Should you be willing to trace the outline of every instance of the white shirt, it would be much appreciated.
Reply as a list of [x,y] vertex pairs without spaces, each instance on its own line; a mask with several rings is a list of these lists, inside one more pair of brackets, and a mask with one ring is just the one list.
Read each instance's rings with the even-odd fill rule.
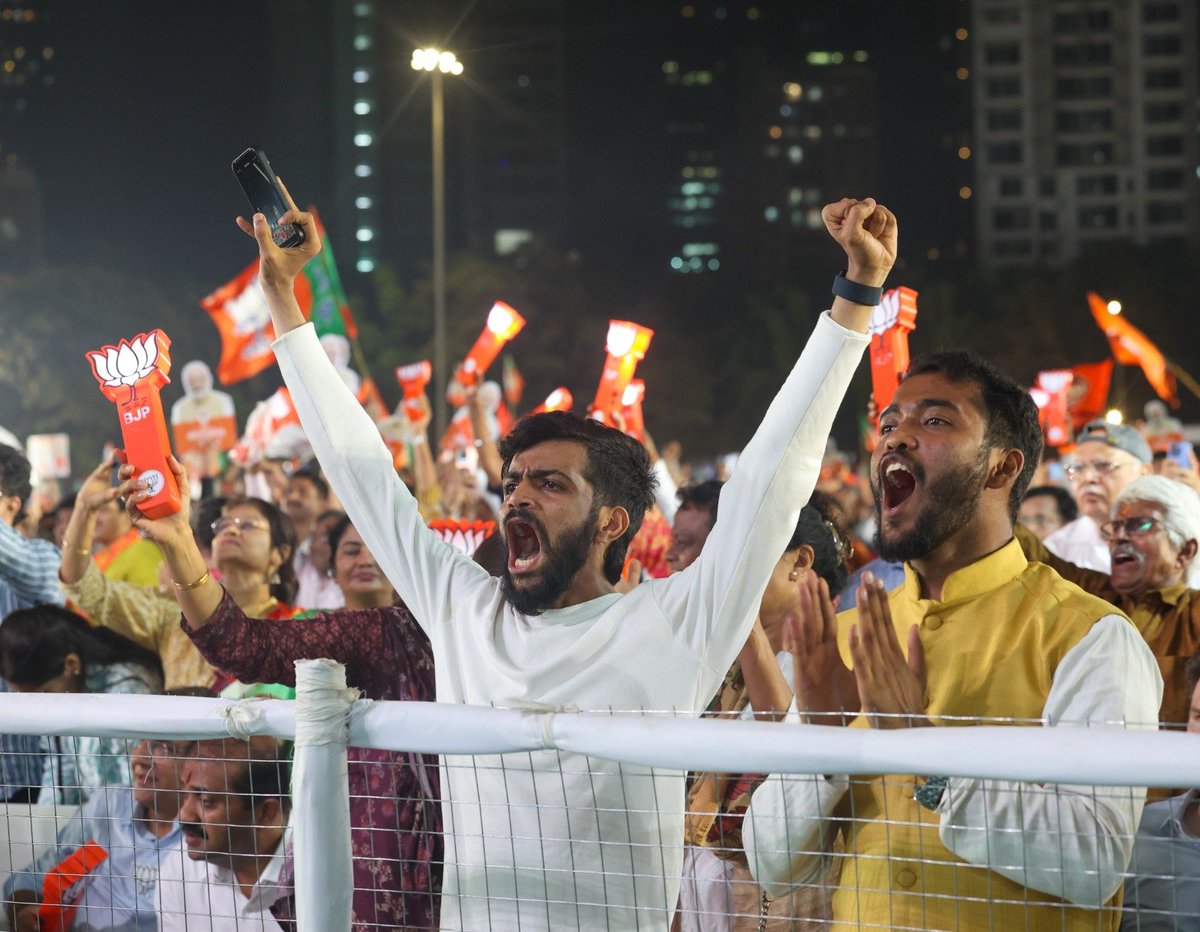
[[[699,559],[682,573],[538,616],[520,615],[503,599],[497,579],[430,533],[392,465],[392,456],[323,353],[310,324],[292,331],[273,343],[279,365],[321,466],[364,541],[433,643],[439,701],[518,708],[571,706],[586,710],[679,710],[696,715],[705,708],[749,634],[766,583],[815,484],[833,417],[868,341],[866,336],[843,329],[825,314],[722,493],[723,509]],[[446,851],[442,922],[445,929],[666,929],[678,895],[683,831],[684,773],[618,765],[564,752],[547,751],[495,756],[445,756],[442,761]]]
[[[951,853],[970,863],[984,866],[1025,886],[1082,905],[1100,906],[1118,889],[1128,862],[1145,795],[1141,790],[1059,785],[1030,793],[1028,783],[952,777],[938,806],[940,840]],[[1104,615],[1064,657],[1055,671],[1042,714],[1046,725],[1089,723],[1094,728],[1117,722],[1152,729],[1158,714],[1163,685],[1156,662],[1138,631],[1122,615]],[[834,810],[851,785],[848,776],[771,775],[754,793],[743,827],[743,841],[754,878],[770,895],[781,895],[793,885],[820,881],[832,843]]]
[[291,834],[288,828],[248,898],[233,873],[229,868],[190,858],[185,843],[162,855],[158,884],[159,932],[284,932],[270,911],[272,905],[290,891],[280,885],[279,880]]
[[1100,535],[1098,525],[1088,516],[1083,514],[1046,537],[1043,543],[1052,554],[1077,566],[1111,575],[1111,557],[1107,542]]

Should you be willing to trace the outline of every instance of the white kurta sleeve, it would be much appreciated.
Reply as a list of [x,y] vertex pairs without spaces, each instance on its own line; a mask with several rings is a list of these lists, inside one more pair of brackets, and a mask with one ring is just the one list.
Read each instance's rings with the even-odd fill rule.
[[484,569],[431,533],[419,514],[417,504],[394,468],[392,456],[372,420],[355,398],[323,350],[310,323],[277,338],[272,345],[303,428],[328,479],[354,525],[401,598],[426,631],[450,620],[451,591],[456,598],[488,598],[484,590],[494,590],[494,582]]
[[[1085,906],[1102,905],[1119,889],[1130,855],[1145,796],[1144,789],[1061,784],[1040,786],[1008,781],[951,778],[939,806],[941,841],[950,851],[966,861],[985,866],[1025,886]],[[1059,664],[1043,711],[1047,725],[1062,727],[1093,727],[1156,728],[1163,686],[1156,661],[1136,628],[1120,615],[1104,616]]]
[[684,571],[652,583],[658,604],[680,638],[710,670],[700,689],[711,695],[747,638],[771,572],[795,530],[799,514],[815,486],[833,420],[869,340],[867,335],[840,327],[827,312],[822,314],[803,352],[738,461],[733,475],[722,490],[718,519],[698,559]]

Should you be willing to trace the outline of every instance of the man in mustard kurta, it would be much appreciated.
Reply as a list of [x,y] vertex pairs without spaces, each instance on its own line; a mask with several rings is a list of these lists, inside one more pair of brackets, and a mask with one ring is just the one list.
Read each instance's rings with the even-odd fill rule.
[[[984,361],[965,353],[942,353],[914,363],[880,420],[880,439],[870,467],[878,521],[877,547],[885,559],[905,562],[905,583],[890,594],[874,579],[863,580],[855,610],[836,618],[824,592],[810,585],[810,609],[796,626],[796,707],[809,721],[854,727],[899,728],[992,722],[1154,726],[1163,685],[1154,660],[1137,630],[1111,605],[1078,589],[1044,565],[1028,562],[1013,537],[1013,521],[1042,449],[1036,408],[1026,392]],[[868,778],[772,776],[754,795],[743,835],[754,876],[769,893],[820,881],[840,819],[845,857],[833,904],[834,928],[1092,930],[1118,927],[1119,893],[1144,798],[1144,791],[906,774]]]

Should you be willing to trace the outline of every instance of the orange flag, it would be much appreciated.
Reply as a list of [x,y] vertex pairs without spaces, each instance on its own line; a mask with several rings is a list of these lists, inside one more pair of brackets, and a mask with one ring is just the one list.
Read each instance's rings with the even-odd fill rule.
[[1108,339],[1113,356],[1121,365],[1138,365],[1158,395],[1174,407],[1179,406],[1174,375],[1168,369],[1165,357],[1155,344],[1143,333],[1121,316],[1120,311],[1111,311],[1104,300],[1094,292],[1089,292],[1087,297],[1093,317]]
[[1089,422],[1104,415],[1106,409],[1114,364],[1113,359],[1107,359],[1100,362],[1081,364],[1072,367],[1073,380],[1067,395],[1069,411],[1073,427],[1077,431]]

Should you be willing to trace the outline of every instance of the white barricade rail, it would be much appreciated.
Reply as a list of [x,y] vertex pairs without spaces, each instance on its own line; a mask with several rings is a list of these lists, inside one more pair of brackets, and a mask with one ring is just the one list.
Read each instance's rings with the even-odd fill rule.
[[[1200,928],[1200,846],[1161,804],[1147,812],[1162,838],[1139,845],[1129,865],[1140,787],[1200,787],[1200,737],[1114,727],[994,727],[990,724],[888,730],[704,719],[666,713],[501,710],[429,703],[353,702],[330,664],[319,668],[318,724],[296,726],[303,702],[255,701],[244,703],[174,697],[9,694],[0,699],[0,733],[186,741],[263,734],[298,741],[293,776],[295,864],[284,875],[294,877],[299,932],[343,932],[356,881],[380,865],[371,847],[387,833],[406,829],[399,816],[409,802],[370,790],[347,803],[345,746],[442,755],[443,785],[448,768],[467,768],[477,777],[498,770],[530,785],[530,794],[514,797],[497,833],[495,817],[458,827],[484,855],[484,864],[447,864],[444,872],[482,872],[490,884],[486,907],[497,928],[667,928],[679,876],[646,876],[647,858],[614,841],[616,825],[651,822],[684,825],[682,796],[659,793],[656,811],[592,809],[578,802],[598,777],[621,772],[628,785],[690,771],[732,774],[754,792],[751,819],[730,819],[716,854],[690,849],[685,860],[687,901],[703,913],[682,915],[682,929],[731,929],[767,928],[821,928],[831,924],[831,909],[852,928],[1117,929],[1122,915],[1118,888],[1165,907],[1142,907],[1144,923],[1158,908],[1184,928]],[[10,806],[0,826],[14,842],[0,842],[11,862],[28,861],[31,808]],[[911,800],[915,788],[929,775],[949,778],[942,812],[929,812]],[[606,898],[623,883],[656,902],[612,903]],[[373,822],[357,825],[351,845],[348,811],[370,801]],[[683,830],[660,838],[658,854],[678,857]],[[765,895],[736,840],[742,825]],[[162,856],[193,867],[200,861],[178,847]],[[358,914],[355,930],[396,928]],[[566,826],[566,838],[535,830],[543,824]],[[221,821],[213,822],[200,842],[215,845]],[[241,790],[227,786],[203,788],[213,798]],[[530,844],[541,847],[537,865],[525,860]],[[261,927],[213,922],[212,929]],[[530,778],[530,761],[544,765]]]

